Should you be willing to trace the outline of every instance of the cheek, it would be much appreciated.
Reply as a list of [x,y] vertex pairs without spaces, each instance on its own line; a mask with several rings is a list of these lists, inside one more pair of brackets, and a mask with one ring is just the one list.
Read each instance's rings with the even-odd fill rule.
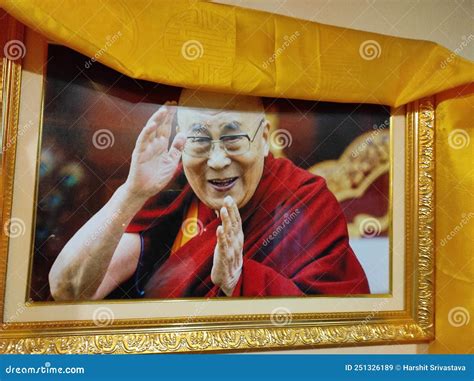
[[249,159],[241,162],[240,164],[243,182],[243,185],[246,189],[246,191],[252,191],[251,187],[252,188],[256,186],[259,181],[261,177],[263,165],[263,158],[258,155],[253,155]]
[[186,177],[189,181],[196,184],[201,183],[204,176],[203,177],[204,166],[200,162],[193,159],[184,159],[183,157],[183,166]]

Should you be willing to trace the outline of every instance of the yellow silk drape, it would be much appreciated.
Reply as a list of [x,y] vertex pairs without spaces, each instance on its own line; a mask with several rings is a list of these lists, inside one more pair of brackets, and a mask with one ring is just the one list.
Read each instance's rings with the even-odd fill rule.
[[79,0],[0,0],[0,6],[20,21],[56,42],[66,45],[129,76],[172,85],[237,93],[342,102],[376,103],[398,106],[425,96],[437,94],[436,145],[437,158],[436,177],[436,246],[437,263],[436,282],[436,341],[429,347],[434,353],[472,352],[471,323],[463,324],[459,312],[474,321],[473,288],[473,214],[474,173],[472,169],[474,161],[474,90],[474,64],[432,42],[405,39],[329,26],[256,11],[199,1]]
[[474,342],[473,336],[474,302],[474,145],[474,84],[437,94],[436,122],[436,228],[436,259],[435,342],[430,345],[430,351],[434,353],[472,353]]
[[0,6],[20,21],[55,41],[70,47],[107,65],[131,77],[185,87],[201,87],[223,91],[258,95],[346,102],[355,102],[400,105],[474,80],[473,65],[439,45],[430,42],[406,39],[340,28],[252,10],[193,0],[154,1],[132,0],[123,1],[115,0],[0,0]]

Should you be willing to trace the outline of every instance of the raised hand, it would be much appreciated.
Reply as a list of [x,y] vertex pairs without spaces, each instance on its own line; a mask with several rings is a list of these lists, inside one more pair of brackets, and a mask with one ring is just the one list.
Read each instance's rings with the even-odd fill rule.
[[214,253],[213,262],[213,266],[211,272],[211,279],[214,284],[220,287],[227,296],[231,296],[239,280],[242,271],[243,255],[243,246],[244,238],[241,219],[236,203],[231,196],[227,196],[224,200],[224,205],[219,212],[222,223],[216,230],[217,242]]
[[132,156],[131,165],[128,177],[125,184],[129,192],[136,196],[148,198],[160,192],[170,181],[178,165],[186,139],[183,133],[177,133],[169,150],[168,149],[169,140],[171,133],[172,123],[176,110],[176,102],[166,102],[159,110],[152,115],[139,135]]

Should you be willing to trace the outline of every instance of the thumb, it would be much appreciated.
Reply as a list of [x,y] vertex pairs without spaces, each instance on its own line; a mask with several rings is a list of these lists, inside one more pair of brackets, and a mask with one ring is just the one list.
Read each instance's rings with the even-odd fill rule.
[[169,153],[172,159],[175,160],[179,160],[179,157],[180,158],[185,145],[186,139],[185,135],[182,133],[178,133],[173,140]]
[[222,258],[223,242],[223,235],[224,233],[223,228],[220,224],[216,230],[216,235],[217,239],[215,248],[214,252],[213,263],[215,265],[221,262]]
[[216,231],[217,241],[217,247],[218,245],[220,249],[224,251],[227,250],[228,246],[227,240],[225,235],[223,226],[221,225],[219,225]]

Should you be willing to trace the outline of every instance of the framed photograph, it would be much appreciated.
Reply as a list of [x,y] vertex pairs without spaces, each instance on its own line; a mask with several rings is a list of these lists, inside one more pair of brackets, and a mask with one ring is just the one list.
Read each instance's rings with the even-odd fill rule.
[[130,78],[70,49],[54,43],[9,19],[2,63],[2,230],[0,279],[2,323],[0,346],[2,353],[145,353],[203,351],[236,351],[429,341],[433,337],[434,193],[434,99],[428,98],[401,108],[369,104],[347,104],[235,94],[220,94],[204,89],[184,89]]

